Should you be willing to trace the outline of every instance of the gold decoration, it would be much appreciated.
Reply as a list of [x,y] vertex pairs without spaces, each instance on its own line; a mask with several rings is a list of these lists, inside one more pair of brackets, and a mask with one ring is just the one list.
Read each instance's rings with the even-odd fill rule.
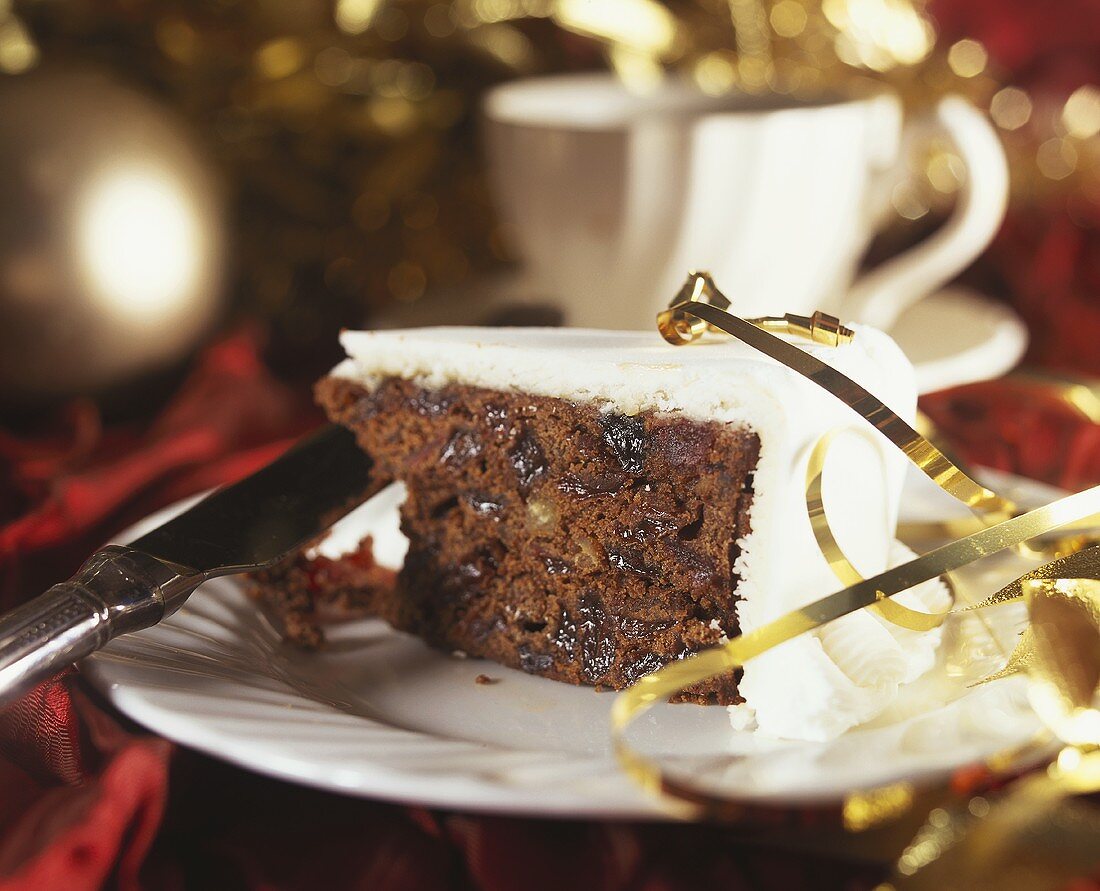
[[805,501],[812,530],[818,547],[834,574],[842,584],[850,585],[862,581],[863,577],[843,552],[832,531],[826,515],[823,498],[822,483],[827,453],[835,438],[843,433],[854,435],[849,431],[833,430],[822,436],[814,446],[808,461],[805,486]]
[[[867,390],[823,361],[722,308],[731,305],[729,300],[704,273],[691,273],[687,283],[669,308],[658,315],[658,328],[667,341],[676,345],[690,343],[697,335],[699,323],[689,321],[693,315],[712,329],[724,331],[790,368],[833,395],[866,420],[906,455],[912,463],[941,488],[977,512],[995,518],[1009,516],[1015,509],[1015,505],[992,492],[969,477],[937,447]],[[691,331],[691,338],[685,338],[684,331]]]
[[845,799],[842,814],[844,828],[851,832],[862,832],[902,815],[912,806],[914,798],[914,789],[910,783],[902,782],[874,789],[853,793]]
[[[732,334],[835,394],[877,429],[904,432],[891,441],[945,491],[974,508],[989,525],[870,579],[863,579],[839,547],[828,525],[820,493],[825,455],[836,433],[824,436],[811,455],[806,480],[806,507],[824,557],[847,587],[711,649],[657,670],[620,694],[612,707],[611,728],[615,752],[624,770],[645,788],[672,794],[671,809],[686,815],[735,813],[736,803],[668,776],[657,762],[633,749],[626,737],[627,728],[651,707],[688,686],[729,671],[777,645],[861,608],[877,609],[888,621],[916,630],[929,630],[947,617],[907,609],[891,599],[896,593],[1100,512],[1100,485],[1019,515],[1008,501],[985,489],[975,498],[976,483],[927,439],[899,421],[896,414],[834,370],[831,376],[799,349],[719,307],[726,300],[712,283],[695,274],[658,323],[667,339],[683,346],[715,328]],[[1071,813],[1070,796],[1100,790],[1100,547],[1090,547],[1042,566],[980,602],[957,609],[970,612],[1024,597],[1031,620],[1025,653],[1017,652],[1006,667],[1029,672],[1032,701],[1047,727],[1066,745],[1046,773],[1021,781],[995,803],[975,796],[963,810],[936,808],[897,863],[897,887],[944,887],[926,882],[929,876],[945,876],[942,865],[966,850],[972,858],[996,863],[1038,812],[1050,818]],[[906,811],[913,800],[913,789],[905,783],[851,794],[843,810],[849,830],[867,830]],[[1079,849],[1100,821],[1091,810],[1068,837]],[[996,762],[1000,770],[1019,762],[1010,757]],[[1024,887],[1015,878],[999,888]],[[691,316],[708,324],[702,331]]]
[[815,311],[810,317],[789,313],[781,317],[766,316],[746,319],[750,323],[771,333],[782,333],[804,338],[823,345],[833,347],[846,345],[854,339],[853,330],[841,324],[838,318],[822,311]]
[[997,798],[974,797],[964,804],[934,809],[897,861],[891,887],[913,891],[951,887],[1005,891],[1065,888],[1070,879],[1091,873],[1097,862],[1096,841],[1100,834],[1100,813],[1074,797],[1100,791],[1100,582],[1096,579],[1100,566],[1096,548],[1038,570],[1049,577],[1028,577],[1017,583],[1028,605],[1033,648],[1024,668],[1030,676],[1029,694],[1038,714],[1056,736],[1066,743],[1048,767],[1023,778]]
[[1031,656],[1026,667],[1033,680],[1029,690],[1032,704],[1038,714],[1060,739],[1074,746],[1100,746],[1100,711],[1095,700],[1100,683],[1100,580],[1089,578],[1037,578],[1024,581],[1022,587],[1030,618]]
[[947,803],[935,808],[899,857],[889,884],[880,886],[881,891],[940,891],[944,889],[965,889],[969,891],[1051,891],[1073,887],[1073,880],[1090,875],[1096,865],[1096,840],[1100,835],[1100,812],[1073,796],[1100,788],[1100,753],[1080,754],[1077,749],[1066,749],[1050,768],[1014,782],[1004,794],[974,797],[957,804]]
[[[312,376],[304,360],[316,348],[318,365],[329,365],[335,331],[433,291],[454,293],[476,274],[498,268],[504,260],[477,149],[477,108],[483,89],[522,73],[591,65],[599,49],[564,48],[563,31],[548,19],[554,3],[537,0],[302,0],[298,2],[197,0],[188,4],[123,2],[41,4],[17,0],[0,4],[0,94],[42,69],[74,69],[92,65],[166,104],[189,125],[231,198],[234,311],[269,322],[276,353],[294,356],[294,371]],[[71,118],[81,106],[78,95],[61,95],[52,105]],[[38,207],[9,197],[9,211],[32,219]],[[40,168],[44,155],[9,165],[13,171]],[[17,142],[21,122],[5,121],[6,142]]]
[[[713,803],[703,791],[689,788],[666,776],[658,764],[635,751],[625,740],[625,730],[652,707],[689,686],[743,666],[749,660],[786,641],[857,610],[890,602],[899,611],[884,615],[891,621],[914,630],[926,630],[942,622],[946,615],[931,616],[901,606],[887,599],[909,588],[1009,548],[1025,540],[1100,510],[1100,485],[997,524],[820,599],[720,645],[661,668],[620,693],[612,707],[611,722],[615,752],[627,772],[645,788],[675,793],[700,813]],[[1091,570],[1100,576],[1100,549],[1093,548],[1078,555],[1089,559]],[[918,618],[910,625],[910,614]]]
[[666,341],[675,345],[681,345],[693,342],[709,332],[718,331],[702,318],[681,308],[680,304],[705,302],[726,310],[731,305],[729,299],[719,292],[710,274],[705,272],[692,272],[669,308],[660,312],[657,317],[658,329]]
[[[1082,378],[1039,371],[1013,372],[1013,380],[1054,396],[1064,405],[1074,410],[1091,423],[1100,423],[1100,394],[1095,383]],[[1039,559],[1056,559],[1100,543],[1100,514],[1063,527],[1055,534],[1041,537],[1021,544],[1016,549],[1024,556]],[[979,517],[958,517],[945,520],[899,523],[898,534],[904,541],[938,540],[944,538],[956,538],[969,534],[985,524]],[[930,418],[918,410],[917,426],[921,433],[940,448],[938,431]],[[946,452],[953,462],[963,467],[957,458]]]

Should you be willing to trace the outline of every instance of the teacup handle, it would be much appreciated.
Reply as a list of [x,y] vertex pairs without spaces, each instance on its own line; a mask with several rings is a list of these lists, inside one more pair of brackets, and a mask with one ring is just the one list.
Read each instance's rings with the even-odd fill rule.
[[1009,186],[1007,161],[999,139],[985,115],[960,96],[947,96],[938,103],[928,123],[932,131],[942,133],[962,160],[966,171],[953,214],[935,233],[916,246],[874,268],[856,281],[843,302],[844,317],[888,330],[907,307],[942,287],[970,264],[990,243],[1004,218]]

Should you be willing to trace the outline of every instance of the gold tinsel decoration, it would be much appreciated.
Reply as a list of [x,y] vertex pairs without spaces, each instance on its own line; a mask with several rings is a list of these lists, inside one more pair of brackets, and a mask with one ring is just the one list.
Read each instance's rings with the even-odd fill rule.
[[[1039,199],[1058,189],[1097,193],[1100,90],[1083,86],[1058,109],[1044,108],[1040,128],[1036,97],[1001,82],[981,44],[971,39],[940,47],[922,0],[362,0],[173,0],[70,0],[49,4],[17,0],[0,8],[0,71],[11,77],[52,64],[98,63],[151,90],[184,114],[207,142],[235,198],[236,295],[240,308],[271,320],[293,346],[319,342],[336,324],[361,322],[372,310],[416,300],[426,292],[451,292],[504,259],[479,166],[476,111],[479,94],[496,80],[548,71],[609,65],[639,91],[673,68],[709,94],[737,91],[805,94],[846,88],[861,77],[887,81],[914,107],[948,91],[962,92],[987,109],[1009,144],[1017,195]],[[933,148],[910,162],[918,176],[893,199],[901,215],[914,220],[951,201],[961,167],[945,148]]]

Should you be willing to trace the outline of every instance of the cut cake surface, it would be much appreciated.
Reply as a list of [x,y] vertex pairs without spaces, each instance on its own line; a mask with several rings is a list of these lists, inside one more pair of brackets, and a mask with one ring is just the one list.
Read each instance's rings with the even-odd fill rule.
[[[746,429],[652,413],[628,416],[560,399],[456,385],[430,390],[394,377],[372,390],[346,379],[328,378],[319,385],[320,400],[332,419],[353,429],[382,472],[405,483],[408,494],[400,516],[410,546],[386,618],[398,628],[417,634],[432,644],[560,680],[621,689],[657,667],[717,643],[724,629],[736,628],[737,543],[748,530],[752,470],[758,458],[759,440]],[[738,703],[734,677],[702,685],[694,695],[724,704]]]

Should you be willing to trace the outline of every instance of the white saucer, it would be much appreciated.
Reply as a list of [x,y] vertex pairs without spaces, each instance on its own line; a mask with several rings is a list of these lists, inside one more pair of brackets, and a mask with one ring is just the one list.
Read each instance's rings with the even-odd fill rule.
[[[890,332],[915,365],[919,392],[923,394],[960,385],[999,377],[1014,367],[1025,353],[1028,342],[1027,328],[1012,308],[968,288],[949,287],[925,298],[904,312]],[[372,321],[375,327],[387,328],[429,325],[481,324],[505,307],[540,304],[520,276],[503,275],[483,280],[460,292],[430,294],[414,304],[394,309],[390,315]]]
[[[608,717],[614,695],[543,679],[483,661],[456,659],[375,621],[358,621],[333,628],[325,649],[313,654],[290,650],[233,579],[222,579],[202,587],[179,612],[155,628],[119,639],[82,664],[89,677],[124,714],[165,737],[257,772],[328,790],[450,808],[546,815],[660,818],[663,809],[620,772],[609,748]],[[961,669],[941,662],[925,677],[906,687],[888,713],[830,743],[786,742],[731,728],[725,708],[665,704],[639,720],[636,741],[647,751],[670,759],[696,783],[759,804],[837,803],[851,790],[902,781],[931,782],[959,767],[1031,739],[1039,725],[1026,700],[1021,677],[968,687],[1000,666],[1004,656],[993,652]],[[349,517],[343,534],[374,531],[380,559],[397,560],[402,543],[396,533],[396,499],[379,497]],[[961,590],[981,597],[1032,567],[1006,555],[964,572]],[[923,479],[908,486],[905,502],[908,520],[942,516],[942,494]],[[1017,603],[987,613],[1003,652],[1010,651],[1024,618]],[[164,521],[170,512],[160,512],[141,525],[144,529]],[[475,681],[482,673],[498,681],[487,686]]]
[[889,332],[903,349],[915,366],[919,392],[923,394],[964,384],[996,378],[1012,369],[1024,355],[1028,342],[1027,326],[1011,308],[967,288],[951,287],[931,295],[908,309]]

